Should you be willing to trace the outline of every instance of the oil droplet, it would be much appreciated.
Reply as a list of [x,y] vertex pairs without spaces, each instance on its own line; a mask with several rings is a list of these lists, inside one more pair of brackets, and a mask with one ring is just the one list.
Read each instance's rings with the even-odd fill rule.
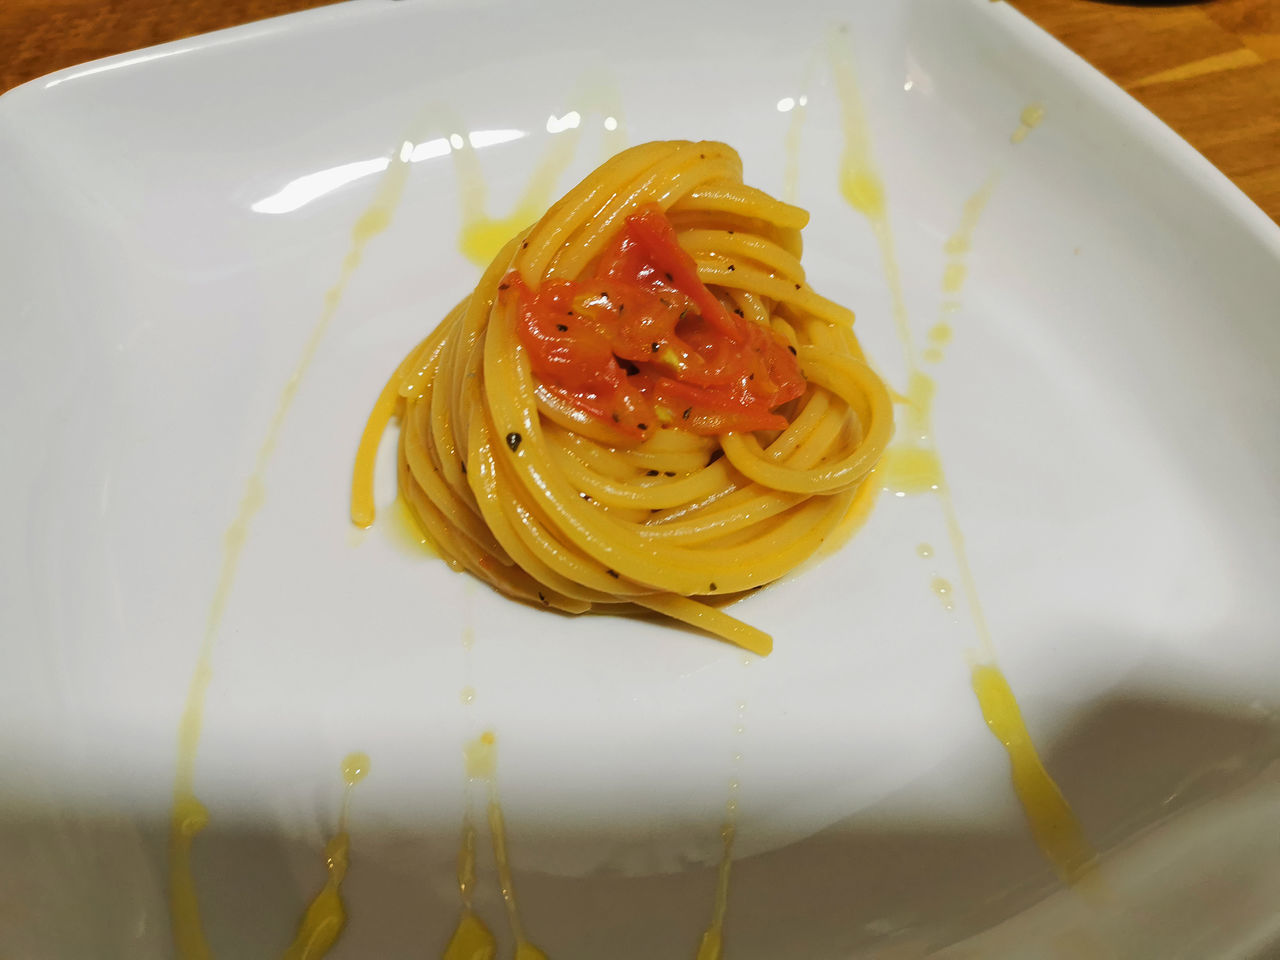
[[933,591],[939,598],[942,602],[944,608],[949,611],[954,609],[953,588],[952,584],[944,578],[940,577],[935,577],[932,581],[931,586]]
[[929,330],[928,335],[929,340],[938,345],[945,345],[951,342],[953,334],[952,326],[944,322],[938,322]]
[[934,548],[929,543],[920,543],[915,550],[920,558],[931,558],[934,554]]
[[880,462],[880,473],[883,489],[899,497],[938,490],[942,483],[942,469],[936,450],[918,447],[898,447],[887,449]]
[[342,764],[342,775],[347,786],[353,786],[365,779],[368,774],[370,766],[370,758],[364,752],[353,752],[345,757]]
[[494,960],[497,952],[496,940],[485,924],[471,910],[465,910],[443,955],[443,960]]
[[460,693],[460,700],[465,705],[470,705],[474,702],[476,694],[474,687],[470,686],[465,686]]
[[462,644],[465,650],[471,650],[475,644],[475,632],[473,627],[469,626],[465,626],[462,631]]
[[947,264],[944,270],[942,281],[942,290],[947,293],[956,293],[963,287],[967,270],[965,264],[958,260],[953,260]]
[[997,175],[992,174],[982,186],[965,201],[962,211],[960,222],[954,233],[948,238],[943,247],[944,254],[954,257],[961,257],[970,251],[972,244],[972,235],[998,180]]
[[941,309],[944,314],[955,313],[960,311],[963,305],[958,301],[952,300],[948,300],[943,302]]
[[928,363],[940,363],[943,358],[943,352],[939,349],[935,347],[928,347],[922,353],[922,359]]
[[1044,107],[1039,104],[1029,104],[1021,113],[1019,126],[1013,133],[1010,139],[1012,143],[1019,143],[1026,139],[1031,130],[1040,124],[1044,116]]
[[466,774],[469,779],[479,779],[490,780],[494,777],[496,769],[496,738],[492,732],[487,731],[464,746],[464,754]]
[[1092,869],[1097,861],[1073,812],[1056,784],[1043,766],[1025,725],[1020,709],[1004,676],[995,665],[985,664],[973,667],[972,684],[984,718],[993,735],[1004,745],[1010,758],[1013,782],[1035,841],[1065,882],[1073,883]]
[[841,189],[844,197],[851,207],[869,217],[882,217],[885,211],[883,187],[877,174],[870,170],[847,165],[841,173]]

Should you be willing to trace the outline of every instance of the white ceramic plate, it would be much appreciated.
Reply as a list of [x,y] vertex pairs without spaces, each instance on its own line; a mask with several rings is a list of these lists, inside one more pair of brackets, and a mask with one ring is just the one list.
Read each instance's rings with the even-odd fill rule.
[[[368,243],[281,427],[213,657],[195,785],[213,820],[195,844],[195,876],[210,940],[219,958],[278,956],[323,877],[322,843],[335,829],[343,754],[367,750],[373,772],[352,794],[348,929],[332,957],[439,956],[458,913],[453,867],[463,803],[462,743],[493,729],[521,909],[531,937],[556,960],[691,957],[710,916],[728,781],[739,780],[740,817],[726,933],[727,958],[977,956],[1261,957],[1280,942],[1280,790],[1273,709],[1280,700],[1280,435],[1280,232],[1223,177],[1137,105],[1005,5],[985,0],[651,5],[363,0],[102,61],[31,83],[0,98],[0,431],[5,451],[0,542],[0,954],[36,958],[171,956],[164,851],[178,724],[221,562],[222,543],[285,385],[339,275],[354,224],[407,140],[408,184],[390,227]],[[344,518],[351,456],[367,410],[388,371],[479,275],[458,250],[461,205],[454,160],[479,162],[492,215],[508,214],[548,152],[568,154],[557,194],[598,163],[617,137],[725,139],[743,154],[748,182],[781,194],[794,156],[800,202],[813,212],[805,256],[814,287],[857,309],[863,343],[892,381],[903,377],[882,259],[869,223],[841,201],[836,174],[844,141],[828,52],[852,57],[888,204],[911,327],[922,342],[949,299],[954,339],[937,365],[937,433],[996,650],[1042,755],[1103,858],[1104,895],[1085,903],[1061,887],[1033,844],[1012,790],[1006,753],[985,728],[967,678],[975,627],[963,601],[949,613],[929,585],[959,576],[934,497],[883,498],[865,529],[840,553],[740,605],[741,616],[775,633],[777,652],[752,666],[717,642],[647,622],[549,616],[503,600],[403,546],[386,527],[356,538]],[[999,178],[974,232],[961,295],[943,294],[944,246],[970,196],[994,173]],[[496,879],[483,854],[476,907],[505,939]],[[1021,144],[1009,139],[1032,102],[1045,119]]]

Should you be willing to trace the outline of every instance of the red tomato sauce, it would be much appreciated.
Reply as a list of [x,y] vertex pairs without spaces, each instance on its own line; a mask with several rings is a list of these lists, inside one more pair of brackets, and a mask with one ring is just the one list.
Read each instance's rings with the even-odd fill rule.
[[728,308],[700,281],[694,260],[678,245],[675,230],[658,206],[646,207],[629,217],[615,242],[603,253],[592,276],[577,280],[548,280],[532,291],[514,270],[503,279],[501,297],[517,296],[517,332],[541,387],[575,411],[611,425],[624,434],[638,439],[665,425],[705,435],[786,428],[787,421],[775,408],[804,394],[806,385],[793,351],[780,335]]

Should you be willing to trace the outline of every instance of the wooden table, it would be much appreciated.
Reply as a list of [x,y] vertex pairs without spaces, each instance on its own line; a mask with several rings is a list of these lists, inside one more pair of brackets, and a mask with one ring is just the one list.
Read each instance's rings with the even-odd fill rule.
[[[1280,0],[1213,0],[1169,6],[1125,5],[1087,0],[1010,0],[1018,8],[1122,86],[1175,129],[1255,200],[1272,218],[1280,222]],[[321,5],[326,0],[0,0],[0,91],[46,73],[92,59],[258,19]]]

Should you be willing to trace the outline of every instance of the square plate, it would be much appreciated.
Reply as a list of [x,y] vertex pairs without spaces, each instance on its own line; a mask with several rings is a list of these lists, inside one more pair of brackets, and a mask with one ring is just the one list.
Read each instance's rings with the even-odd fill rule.
[[[194,844],[194,880],[209,941],[218,957],[279,954],[324,878],[323,851],[342,806],[341,757],[363,749],[373,772],[351,795],[347,928],[332,957],[419,957],[443,949],[459,913],[454,867],[466,796],[462,744],[492,729],[520,908],[529,936],[557,960],[693,956],[713,908],[726,797],[740,798],[725,940],[727,958],[894,956],[1263,956],[1280,928],[1277,738],[1280,523],[1280,231],[1217,172],[1139,106],[1004,4],[986,2],[649,4],[640,15],[599,4],[361,0],[101,61],[28,84],[0,97],[0,434],[10,455],[0,483],[0,763],[0,953],[29,957],[172,956],[165,853],[179,728],[233,519],[267,437],[263,502],[252,515],[212,655],[194,785],[212,820]],[[747,181],[809,208],[805,263],[814,288],[858,311],[858,336],[891,383],[906,382],[891,286],[874,225],[840,196],[841,156],[868,150],[882,178],[905,319],[937,384],[936,434],[992,642],[1042,757],[1102,860],[1100,891],[1076,898],[1039,854],[1010,783],[1008,754],[985,729],[968,677],[979,612],[968,596],[930,588],[964,581],[936,496],[885,497],[846,548],[738,605],[739,616],[774,633],[777,652],[745,669],[738,651],[649,621],[547,615],[501,599],[406,544],[394,522],[357,537],[345,518],[352,451],[370,405],[394,365],[476,281],[463,228],[481,212],[517,228],[622,144],[669,138],[722,139],[742,152]],[[342,280],[357,219],[402,174],[395,214]],[[482,850],[475,908],[508,944],[494,867]],[[966,251],[948,245],[988,184]],[[386,443],[379,497],[395,496]]]

